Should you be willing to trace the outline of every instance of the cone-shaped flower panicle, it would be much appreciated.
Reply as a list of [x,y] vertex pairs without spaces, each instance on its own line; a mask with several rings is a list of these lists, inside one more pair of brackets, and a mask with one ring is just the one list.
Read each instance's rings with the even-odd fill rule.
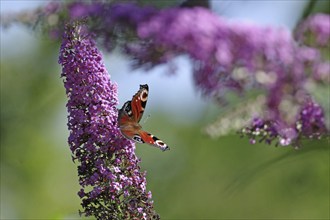
[[95,43],[84,27],[77,24],[66,26],[60,53],[59,62],[62,67],[62,75],[68,99],[67,107],[68,111],[68,126],[70,133],[68,142],[73,155],[73,160],[78,162],[78,168],[79,182],[82,187],[78,194],[82,201],[82,214],[86,216],[94,216],[98,219],[146,219],[159,218],[154,211],[150,193],[146,189],[146,182],[145,173],[140,172],[139,161],[134,152],[135,147],[133,143],[124,138],[121,134],[117,124],[118,111],[116,107],[118,103],[117,92],[117,85],[111,81],[103,63],[101,54],[97,48]]

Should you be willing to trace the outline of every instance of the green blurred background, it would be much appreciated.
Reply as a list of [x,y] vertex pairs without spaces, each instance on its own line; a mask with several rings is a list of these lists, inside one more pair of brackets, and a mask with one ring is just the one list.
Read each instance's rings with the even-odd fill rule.
[[[209,115],[210,110],[206,108],[196,119],[186,123],[175,120],[172,115],[166,114],[166,110],[154,112],[151,118],[143,125],[146,130],[151,131],[171,145],[171,150],[163,153],[157,149],[144,145],[137,145],[137,155],[142,159],[141,168],[147,171],[148,190],[152,191],[155,208],[163,219],[329,219],[329,188],[330,160],[329,141],[305,141],[303,149],[297,150],[290,148],[267,146],[262,144],[250,145],[247,139],[240,139],[238,135],[232,134],[216,139],[212,139],[202,133],[201,129],[214,117]],[[57,63],[59,43],[36,36],[38,44],[27,50],[20,53],[10,54],[11,48],[1,47],[1,215],[1,219],[79,219],[80,200],[77,195],[79,188],[76,166],[71,159],[71,153],[67,144],[66,96],[60,76],[60,68]],[[1,35],[6,33],[1,29]],[[121,104],[126,100],[120,100]]]

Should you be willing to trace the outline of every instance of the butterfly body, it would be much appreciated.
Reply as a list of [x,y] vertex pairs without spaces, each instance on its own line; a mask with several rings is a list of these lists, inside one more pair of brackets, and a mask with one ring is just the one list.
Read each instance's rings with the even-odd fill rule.
[[122,134],[127,138],[136,142],[141,143],[146,143],[159,148],[164,151],[169,149],[168,145],[167,145],[162,141],[153,135],[143,130],[141,125],[139,123],[143,115],[145,107],[147,102],[149,89],[147,84],[141,85],[139,91],[133,96],[132,100],[124,103],[123,107],[119,110],[118,121],[119,127]]

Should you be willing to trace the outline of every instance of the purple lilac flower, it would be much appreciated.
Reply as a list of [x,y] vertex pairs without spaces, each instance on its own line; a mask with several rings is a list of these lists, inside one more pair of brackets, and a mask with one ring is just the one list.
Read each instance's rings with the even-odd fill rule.
[[[87,16],[102,16],[102,20],[94,30],[110,38],[116,35],[112,30],[117,28],[117,33],[123,37],[129,28],[140,39],[124,45],[127,53],[133,55],[138,65],[147,65],[151,66],[164,62],[180,54],[189,54],[194,62],[194,75],[197,86],[201,88],[205,95],[220,97],[228,90],[232,90],[240,92],[246,91],[253,87],[259,87],[268,91],[267,105],[269,114],[266,120],[281,125],[273,127],[278,134],[282,136],[280,143],[287,144],[296,137],[292,123],[295,118],[295,113],[287,114],[288,101],[293,109],[298,109],[302,104],[304,99],[308,94],[304,85],[308,76],[311,75],[319,81],[323,79],[329,66],[327,62],[322,61],[319,50],[303,46],[298,47],[288,31],[269,27],[263,28],[252,25],[230,23],[202,8],[184,9],[172,9],[158,10],[148,7],[142,7],[132,4],[117,4],[111,5],[96,3],[90,5],[83,3],[76,3],[69,6],[72,19]],[[307,23],[319,27],[312,29],[321,31],[324,40],[328,35],[326,31],[322,31],[328,22],[321,22],[326,16],[319,16]],[[243,73],[238,77],[234,73],[237,68],[244,69]]]
[[68,98],[67,108],[68,112],[68,127],[70,131],[69,142],[74,161],[78,161],[79,182],[82,187],[78,194],[82,201],[83,210],[81,214],[88,216],[93,216],[99,219],[146,219],[159,218],[153,208],[153,203],[151,199],[151,193],[146,190],[146,182],[145,173],[140,173],[139,160],[134,153],[135,145],[122,136],[117,125],[117,85],[111,81],[103,63],[102,57],[90,35],[80,26],[76,24],[66,27],[60,52],[59,62],[62,66],[62,75]]
[[296,32],[296,36],[297,40],[305,44],[308,44],[314,46],[316,45],[321,47],[324,46],[330,46],[329,41],[330,43],[330,15],[326,14],[322,14],[320,13],[309,17],[299,25],[297,30]]
[[250,139],[250,143],[256,143],[256,139],[259,139],[259,143],[260,142],[264,141],[269,144],[275,140],[277,145],[287,146],[291,144],[296,147],[299,147],[301,138],[307,138],[311,139],[314,138],[319,139],[326,134],[327,129],[325,126],[325,119],[323,110],[316,102],[309,98],[305,100],[305,101],[302,107],[299,111],[298,117],[293,126],[289,127],[290,126],[281,125],[273,121],[265,121],[260,118],[256,118],[252,121],[251,125],[242,129],[240,133],[249,137]]
[[[318,48],[322,52],[328,56],[330,44],[330,15],[324,14],[319,13],[311,16],[299,24],[295,33],[295,37],[297,41],[301,43],[309,46],[313,48]],[[315,65],[313,67],[312,75],[315,81],[321,82],[330,83],[329,72],[330,74],[330,64],[329,59],[326,61],[321,61]]]
[[[181,54],[188,54],[193,62],[195,83],[197,87],[201,89],[204,95],[221,98],[229,91],[235,91],[241,94],[253,88],[259,88],[267,92],[266,109],[268,117],[264,119],[271,130],[271,138],[266,139],[270,142],[275,136],[280,138],[279,144],[288,145],[300,137],[295,130],[295,121],[299,114],[298,110],[304,105],[304,101],[309,95],[305,85],[311,75],[316,80],[321,81],[326,77],[329,67],[329,63],[324,61],[321,53],[318,49],[297,44],[289,31],[282,28],[266,27],[260,27],[255,25],[230,22],[216,15],[204,8],[172,8],[160,10],[148,7],[142,7],[132,4],[122,4],[104,5],[93,11],[89,9],[81,10],[81,8],[97,8],[84,3],[78,3],[80,10],[80,16],[95,16],[102,15],[102,20],[94,29],[106,39],[116,36],[136,36],[122,45],[126,53],[130,54],[136,61],[136,65],[151,67],[160,63],[164,63]],[[317,35],[317,43],[327,44],[329,40],[329,15],[318,15],[307,20],[303,28],[309,29]],[[71,10],[71,14],[76,15],[75,10]],[[235,74],[239,70],[241,74]]]
[[[276,131],[275,127],[276,125],[269,121],[265,121],[261,118],[259,118],[255,117],[252,121],[250,126],[248,127],[243,128],[240,133],[243,137],[245,135],[249,137],[251,145],[256,143],[256,139],[259,139],[259,142],[265,141],[266,143],[270,144],[275,140],[278,138],[278,134]],[[277,142],[278,144],[278,139]]]
[[99,2],[87,3],[83,1],[78,1],[68,5],[69,17],[73,20],[77,20],[87,18],[94,20],[94,24],[92,23],[89,27],[91,31],[97,35],[100,40],[102,38],[103,46],[109,50],[113,49],[116,45],[118,43],[123,41],[123,39],[130,39],[131,42],[136,36],[133,30],[135,30],[137,25],[142,22],[151,18],[153,14],[158,11],[152,7],[147,6],[142,8],[135,4],[129,3],[115,3],[117,4],[105,3]]
[[[137,34],[142,39],[150,39],[157,48],[147,48],[151,51],[156,51],[160,47],[164,53],[162,57],[174,57],[173,54],[189,54],[194,62],[194,74],[196,85],[201,88],[205,95],[216,97],[221,97],[229,90],[242,92],[256,86],[269,92],[266,104],[267,109],[266,128],[267,136],[263,138],[269,143],[276,137],[281,145],[285,146],[294,143],[300,138],[295,127],[295,119],[299,113],[298,109],[304,105],[304,101],[309,95],[305,85],[309,75],[323,79],[327,72],[329,63],[323,61],[320,52],[316,49],[304,46],[297,46],[288,30],[265,27],[260,27],[253,25],[231,23],[213,14],[208,10],[203,8],[194,8],[192,9],[166,9],[154,14],[152,18],[137,25]],[[239,78],[232,73],[239,68],[244,70]],[[142,52],[142,60],[153,61],[153,52],[148,52],[151,56],[148,60]],[[321,133],[326,134],[324,121],[320,121]],[[323,30],[323,39],[330,36],[327,32]],[[138,59],[141,54],[138,50],[134,56]],[[307,124],[312,122],[305,119]],[[329,19],[325,15],[324,19]]]
[[299,114],[297,125],[299,129],[303,134],[305,136],[309,138],[320,138],[325,132],[327,130],[325,126],[325,119],[323,109],[316,103],[309,99],[304,103],[304,105]]

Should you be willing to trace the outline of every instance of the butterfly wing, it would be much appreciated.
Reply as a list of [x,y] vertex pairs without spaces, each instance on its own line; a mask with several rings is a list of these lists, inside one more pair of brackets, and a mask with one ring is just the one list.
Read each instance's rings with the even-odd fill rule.
[[140,85],[140,89],[139,90],[133,97],[131,103],[131,107],[134,119],[134,121],[138,123],[141,119],[143,115],[146,105],[147,102],[149,89],[147,84],[143,85]]
[[129,139],[133,139],[134,136],[141,127],[136,121],[135,123],[135,121],[131,105],[131,101],[127,101],[119,111],[118,116],[118,122],[121,133],[127,138]]
[[163,151],[169,150],[170,149],[169,146],[155,136],[143,130],[139,130],[138,132],[139,133],[134,136],[135,138],[134,140],[140,143],[146,143],[150,145],[154,146],[161,149]]
[[140,125],[138,123],[141,119],[147,102],[148,94],[148,85],[140,85],[139,91],[133,96],[132,101],[127,101],[119,111],[118,118],[118,122],[121,133],[127,138],[136,142],[141,143],[146,143],[159,148],[164,151],[169,150],[169,146],[159,139],[153,135],[147,132],[142,130]]

